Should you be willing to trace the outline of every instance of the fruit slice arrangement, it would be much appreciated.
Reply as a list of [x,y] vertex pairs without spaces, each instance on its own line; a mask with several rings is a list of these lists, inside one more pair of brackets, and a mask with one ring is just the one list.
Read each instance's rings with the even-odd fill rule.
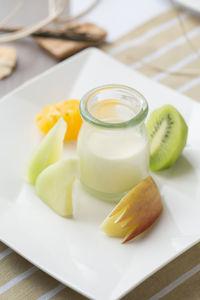
[[162,203],[160,193],[156,184],[150,175],[125,195],[122,199],[104,221],[101,226],[101,228],[108,236],[115,237],[124,237],[122,243],[126,243],[135,237],[143,232],[154,223],[154,221],[158,218],[162,211]]
[[186,143],[188,131],[188,128],[183,118],[179,112],[172,105],[166,105],[152,112],[148,121],[146,124],[150,139],[150,169],[153,171],[157,171],[171,167],[179,157]]
[[[26,167],[26,180],[30,183],[35,185],[35,190],[40,199],[58,214],[64,217],[71,217],[73,212],[72,201],[72,191],[73,183],[77,175],[78,164],[77,159],[73,157],[60,160],[62,152],[64,138],[68,140],[77,138],[81,123],[77,114],[78,104],[77,100],[66,101],[46,107],[37,117],[37,124],[41,130],[47,134],[39,146],[32,155]],[[123,238],[122,244],[128,242],[143,232],[153,224],[161,214],[163,206],[158,188],[151,175],[142,181],[125,195],[103,222],[101,228],[109,237],[119,237]],[[187,140],[188,128],[181,114],[172,105],[166,105],[152,112],[147,123],[147,128],[150,139],[150,167],[152,171],[158,171],[172,166],[182,152]],[[67,126],[69,129],[69,133],[65,131]]]

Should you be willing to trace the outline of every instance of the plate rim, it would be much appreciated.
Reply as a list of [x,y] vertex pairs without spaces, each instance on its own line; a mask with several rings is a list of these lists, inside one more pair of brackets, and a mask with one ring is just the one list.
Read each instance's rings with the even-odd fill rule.
[[34,82],[43,77],[47,74],[49,74],[55,70],[58,69],[65,64],[74,60],[78,57],[84,56],[85,55],[89,55],[90,52],[100,52],[98,51],[105,53],[94,47],[90,47],[85,49],[63,60],[52,66],[46,70],[36,75],[31,78],[26,80],[24,83],[20,84],[20,85],[4,95],[0,98],[0,104],[8,98],[14,94],[18,92],[23,89],[30,84],[34,83]]

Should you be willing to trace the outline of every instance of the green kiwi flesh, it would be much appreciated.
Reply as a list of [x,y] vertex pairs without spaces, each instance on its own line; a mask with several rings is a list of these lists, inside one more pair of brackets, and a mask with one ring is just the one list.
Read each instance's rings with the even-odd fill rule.
[[151,171],[157,171],[171,167],[179,157],[186,143],[188,132],[188,128],[186,122],[176,108],[171,105],[165,105],[160,108],[155,110],[152,112],[146,125],[149,136],[150,142],[150,167]]

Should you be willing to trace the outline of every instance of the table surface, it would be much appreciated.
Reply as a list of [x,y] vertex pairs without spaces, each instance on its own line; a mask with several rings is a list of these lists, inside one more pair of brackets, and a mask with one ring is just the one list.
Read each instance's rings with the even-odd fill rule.
[[[102,46],[102,49],[123,63],[153,79],[191,97],[197,101],[200,101],[200,78],[199,74],[200,60],[192,48],[197,48],[200,41],[200,19],[184,11],[172,8],[170,0],[120,0],[101,0],[95,9],[90,12],[84,19],[95,23],[107,29],[109,33],[107,38],[108,44]],[[200,246],[199,243],[148,279],[125,297],[125,299],[138,300],[174,299],[193,300],[200,299]],[[57,300],[68,299],[82,299],[83,297],[62,285],[39,270],[18,283],[14,284],[12,288],[1,294],[1,283],[4,287],[23,274],[24,270],[32,270],[33,266],[0,242],[0,299],[53,299]],[[56,64],[58,62],[45,52],[30,38],[12,43],[17,50],[18,59],[17,66],[12,75],[0,82],[0,96],[3,96],[29,79]],[[26,1],[24,8],[29,13],[14,17],[11,23],[21,25],[34,21],[34,11],[37,11],[37,18],[44,16],[47,5],[38,0],[34,2]],[[16,6],[16,1],[7,0],[0,11],[0,20],[4,17],[12,7]],[[73,14],[82,8],[83,1],[74,1],[69,5]],[[180,25],[180,17],[183,24],[191,43],[186,40],[183,35],[183,29]],[[90,3],[89,0],[83,3]]]

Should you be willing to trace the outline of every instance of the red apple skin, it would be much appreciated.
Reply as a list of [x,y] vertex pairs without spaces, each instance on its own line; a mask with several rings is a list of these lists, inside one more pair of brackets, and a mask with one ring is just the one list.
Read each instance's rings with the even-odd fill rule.
[[156,184],[151,176],[146,178],[130,191],[119,203],[116,207],[111,213],[110,216],[114,215],[123,208],[127,206],[125,213],[121,217],[117,219],[116,223],[120,223],[128,218],[132,217],[130,221],[124,226],[128,228],[136,224],[138,226],[128,233],[125,237],[122,243],[125,243],[131,240],[135,237],[143,232],[152,225],[155,221],[160,215],[162,211],[163,207],[161,199],[160,193]]

